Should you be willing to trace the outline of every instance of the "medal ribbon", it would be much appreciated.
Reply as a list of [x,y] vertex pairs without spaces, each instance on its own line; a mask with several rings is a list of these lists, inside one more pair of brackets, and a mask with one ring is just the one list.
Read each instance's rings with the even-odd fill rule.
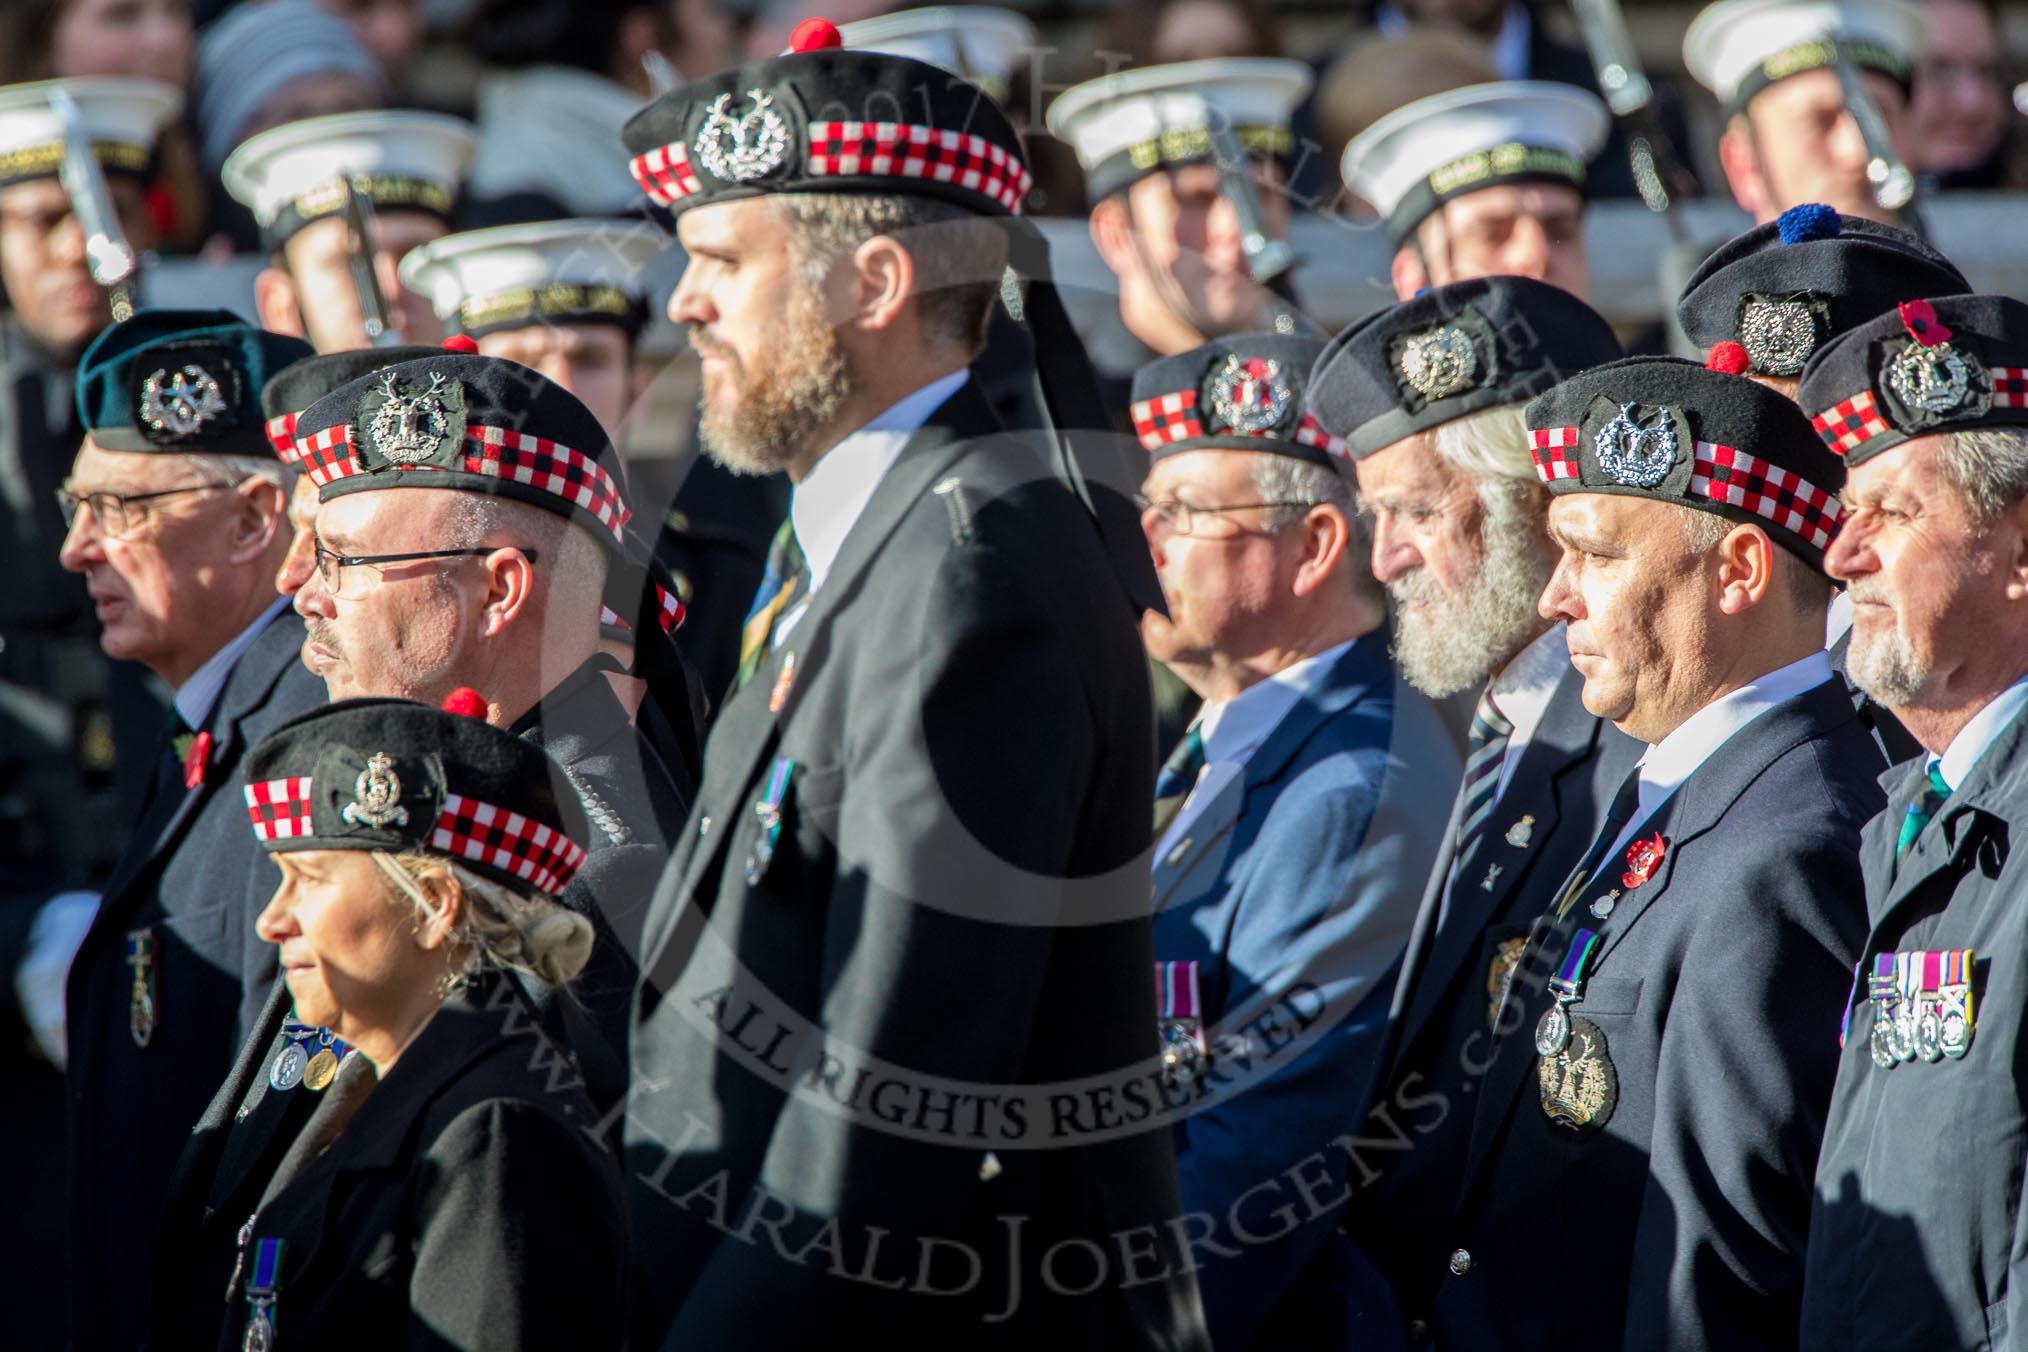
[[251,1278],[248,1289],[250,1299],[272,1296],[276,1288],[280,1264],[286,1241],[278,1238],[258,1240]]
[[1580,992],[1586,969],[1596,951],[1599,938],[1597,933],[1588,929],[1579,929],[1574,936],[1569,949],[1556,975],[1549,984],[1559,996],[1574,1000]]
[[1156,962],[1155,972],[1158,1001],[1158,1018],[1162,1020],[1198,1018],[1200,1009],[1198,963],[1194,961]]

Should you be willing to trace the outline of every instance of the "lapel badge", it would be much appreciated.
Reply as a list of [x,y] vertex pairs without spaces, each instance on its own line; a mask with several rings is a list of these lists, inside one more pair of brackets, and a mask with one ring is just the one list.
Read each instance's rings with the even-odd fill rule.
[[1930,302],[1920,300],[1901,303],[1899,310],[1905,329],[1913,340],[1887,365],[1886,381],[1907,409],[1920,414],[1947,415],[1960,409],[1971,398],[1971,369],[1964,356],[1948,343],[1953,331],[1939,322]]
[[145,1049],[150,1043],[158,1025],[156,993],[156,964],[153,928],[143,928],[127,932],[127,952],[125,962],[133,970],[130,994],[130,1035],[136,1047]]
[[1798,299],[1762,298],[1752,297],[1742,306],[1737,327],[1738,337],[1755,370],[1766,375],[1789,376],[1799,374],[1818,345],[1818,327],[1815,314],[1809,305]]
[[1531,842],[1535,819],[1532,814],[1525,814],[1508,829],[1504,837],[1506,843],[1515,848],[1527,848]]
[[1589,908],[1593,916],[1602,920],[1609,918],[1621,893],[1618,889],[1612,889],[1602,896],[1594,900]]
[[211,753],[213,740],[208,730],[190,735],[183,753],[183,780],[186,790],[195,789],[203,783]]
[[698,160],[715,178],[741,184],[759,179],[777,170],[787,158],[790,138],[788,124],[774,108],[773,96],[757,88],[745,92],[751,107],[735,115],[730,109],[731,92],[720,94],[711,106],[693,144]]
[[1411,336],[1404,342],[1399,359],[1402,376],[1409,386],[1428,401],[1440,400],[1469,389],[1475,384],[1479,369],[1479,359],[1470,335],[1455,324],[1446,324],[1432,330]]
[[1480,885],[1480,889],[1490,893],[1493,889],[1497,879],[1503,870],[1501,865],[1495,863],[1490,865],[1486,874]]
[[1209,399],[1216,429],[1251,435],[1266,435],[1283,424],[1296,399],[1279,360],[1244,357],[1236,353],[1228,355],[1209,381]]
[[139,419],[146,428],[167,439],[180,440],[193,436],[211,422],[231,412],[218,381],[200,365],[187,364],[174,371],[159,368],[145,379],[140,388]]
[[1623,885],[1629,889],[1638,887],[1647,882],[1666,856],[1668,845],[1658,831],[1653,837],[1646,839],[1637,839],[1629,848],[1626,859],[1628,867],[1622,878]]
[[796,659],[793,650],[785,653],[783,663],[769,695],[769,712],[778,713],[784,705],[793,687],[796,669]]
[[1650,424],[1640,424],[1635,417],[1636,403],[1620,404],[1620,412],[1600,429],[1595,438],[1594,447],[1600,467],[1615,481],[1631,487],[1652,488],[1664,480],[1674,465],[1678,450],[1678,440],[1665,412],[1658,411]]
[[408,821],[408,810],[399,804],[402,786],[391,759],[383,752],[375,752],[369,757],[366,767],[355,780],[355,801],[342,808],[341,817],[348,824],[379,828],[392,825],[406,826]]

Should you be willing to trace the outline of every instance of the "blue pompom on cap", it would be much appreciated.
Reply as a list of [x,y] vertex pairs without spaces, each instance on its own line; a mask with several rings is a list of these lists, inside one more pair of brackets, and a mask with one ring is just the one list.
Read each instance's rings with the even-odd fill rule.
[[1793,245],[1812,240],[1835,238],[1842,232],[1839,214],[1829,205],[1810,203],[1795,206],[1783,212],[1777,219],[1778,234],[1782,245]]

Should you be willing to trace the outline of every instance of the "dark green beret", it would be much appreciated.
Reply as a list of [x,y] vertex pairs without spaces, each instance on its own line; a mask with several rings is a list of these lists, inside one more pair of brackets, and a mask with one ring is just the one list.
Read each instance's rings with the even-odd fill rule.
[[265,457],[275,454],[265,432],[261,400],[263,387],[276,372],[314,353],[308,342],[250,326],[228,311],[144,310],[102,332],[84,353],[76,375],[75,398],[81,424],[98,445],[110,451],[253,455]]

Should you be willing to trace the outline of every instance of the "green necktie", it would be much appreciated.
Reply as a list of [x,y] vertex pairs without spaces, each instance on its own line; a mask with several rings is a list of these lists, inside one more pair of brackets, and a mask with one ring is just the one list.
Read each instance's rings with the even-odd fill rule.
[[750,680],[772,649],[775,630],[782,616],[804,591],[808,576],[804,554],[794,533],[792,521],[784,519],[773,540],[765,562],[763,578],[743,626],[740,657],[733,688],[737,689]]
[[1928,784],[1910,805],[1902,825],[1895,851],[1895,862],[1897,867],[1921,833],[1950,795],[1951,789],[1942,775],[1940,761],[1932,761],[1928,768]]
[[1157,778],[1154,814],[1154,829],[1158,837],[1164,832],[1190,794],[1207,762],[1201,724],[1193,723],[1185,736],[1163,764]]

